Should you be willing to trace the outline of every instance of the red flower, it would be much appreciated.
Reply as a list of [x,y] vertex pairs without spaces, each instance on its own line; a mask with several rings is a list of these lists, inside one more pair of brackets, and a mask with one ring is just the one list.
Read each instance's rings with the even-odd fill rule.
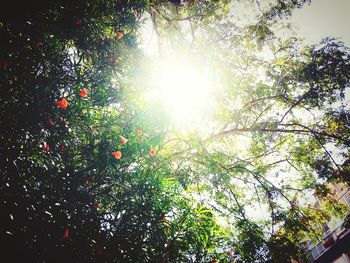
[[113,153],[112,151],[112,155],[118,160],[121,159],[122,154],[121,151],[115,151]]
[[329,237],[323,242],[323,246],[326,248],[330,246],[334,243],[334,241],[333,237]]
[[168,220],[166,216],[163,216],[162,219],[163,222],[168,222]]
[[68,101],[64,98],[63,98],[60,100],[55,102],[55,105],[64,110],[66,110],[68,106]]
[[75,27],[76,26],[80,26],[82,22],[82,19],[78,16],[77,16],[74,22]]
[[93,204],[93,207],[96,209],[100,208],[99,207],[99,202],[98,204],[97,202]]
[[62,154],[63,153],[65,149],[65,145],[64,144],[60,144],[59,146],[59,150]]
[[50,151],[50,147],[48,143],[44,142],[42,146],[42,150],[46,152],[49,152]]
[[95,250],[96,256],[101,256],[103,253],[103,247],[102,247],[98,245],[96,245]]
[[43,115],[47,115],[48,113],[46,109],[47,108],[41,107],[40,110],[40,114]]
[[87,179],[84,180],[84,185],[87,186],[90,184],[89,180]]
[[123,35],[124,36],[122,32],[118,31],[117,34],[117,38],[119,41],[122,37],[123,39]]
[[2,70],[6,70],[8,66],[8,62],[5,60],[0,59],[0,69]]
[[55,125],[55,124],[52,119],[48,119],[47,124],[52,127],[56,126]]
[[35,48],[39,48],[43,46],[43,43],[40,41],[34,41],[33,46]]
[[121,144],[126,144],[128,140],[124,137],[120,135],[119,136],[119,140]]
[[86,97],[88,94],[88,92],[86,88],[82,88],[84,89],[80,90],[80,96],[82,97]]
[[137,130],[137,133],[139,136],[143,134],[143,131],[141,130]]
[[215,259],[211,262],[213,263],[217,263],[219,262]]
[[149,155],[153,157],[154,156],[156,155],[156,151],[153,149],[152,148],[149,152]]
[[68,239],[69,237],[69,232],[68,228],[67,228],[64,233],[63,237],[64,239]]

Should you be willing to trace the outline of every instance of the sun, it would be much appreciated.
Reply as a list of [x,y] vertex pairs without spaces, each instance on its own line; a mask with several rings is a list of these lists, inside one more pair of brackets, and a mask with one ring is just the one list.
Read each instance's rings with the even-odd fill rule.
[[186,126],[193,126],[201,123],[208,113],[208,112],[213,105],[212,93],[214,88],[214,84],[210,72],[203,64],[183,58],[173,58],[175,57],[161,60],[152,71],[152,80],[153,86],[149,95],[153,99],[160,100],[171,116],[174,122],[179,125]]

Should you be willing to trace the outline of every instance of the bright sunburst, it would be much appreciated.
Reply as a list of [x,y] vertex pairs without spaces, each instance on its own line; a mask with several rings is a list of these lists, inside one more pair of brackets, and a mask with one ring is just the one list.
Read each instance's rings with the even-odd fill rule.
[[174,121],[180,125],[195,125],[200,123],[203,119],[208,109],[213,106],[212,93],[214,84],[207,69],[198,63],[183,59],[170,58],[170,59],[161,60],[153,71],[152,81],[154,86],[149,95],[154,99],[161,101],[171,114]]

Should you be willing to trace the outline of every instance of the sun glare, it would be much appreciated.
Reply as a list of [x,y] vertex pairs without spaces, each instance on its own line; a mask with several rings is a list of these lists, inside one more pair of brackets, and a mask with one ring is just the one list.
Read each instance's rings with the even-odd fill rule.
[[168,59],[159,63],[153,73],[153,83],[154,87],[149,95],[154,99],[162,102],[171,115],[176,124],[181,125],[189,125],[193,126],[202,122],[208,109],[213,106],[213,102],[211,94],[213,87],[213,82],[210,78],[210,74],[200,65],[183,60],[172,59]]

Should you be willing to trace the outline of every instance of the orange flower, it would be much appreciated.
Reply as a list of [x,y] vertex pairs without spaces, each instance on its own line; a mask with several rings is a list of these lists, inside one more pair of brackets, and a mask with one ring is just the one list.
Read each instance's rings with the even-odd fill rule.
[[66,110],[68,106],[68,101],[64,98],[63,98],[60,100],[55,102],[55,105],[64,110]]
[[118,160],[121,159],[122,154],[121,151],[115,151],[113,153],[112,151],[112,155]]
[[154,156],[156,155],[156,151],[153,149],[152,148],[149,152],[149,155],[153,157]]
[[141,130],[137,130],[137,134],[140,135],[144,134],[143,133],[143,131]]
[[122,37],[123,39],[123,35],[124,36],[122,32],[118,31],[117,34],[117,38],[119,41]]
[[69,231],[70,230],[66,229],[63,236],[64,239],[68,239],[69,237]]
[[52,119],[49,119],[47,122],[49,126],[53,126],[51,127],[55,126],[55,124]]
[[86,88],[82,88],[84,89],[80,90],[80,96],[82,97],[86,97],[88,94],[88,92]]
[[163,216],[162,219],[163,222],[167,222],[168,220],[166,216]]
[[46,152],[49,152],[50,151],[50,147],[48,143],[44,142],[42,146],[42,150]]
[[119,140],[121,144],[126,144],[128,140],[124,137],[120,135],[119,136]]

